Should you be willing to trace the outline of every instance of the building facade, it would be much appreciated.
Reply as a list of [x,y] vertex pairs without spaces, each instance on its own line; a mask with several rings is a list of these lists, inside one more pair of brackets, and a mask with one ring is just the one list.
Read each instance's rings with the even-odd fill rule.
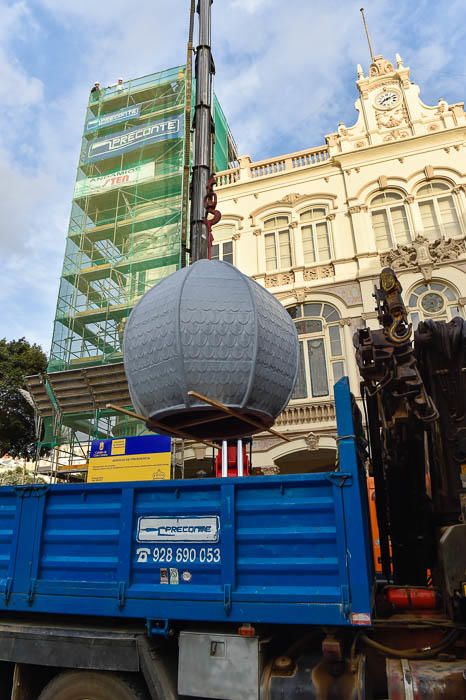
[[391,266],[398,272],[414,329],[421,320],[429,318],[448,320],[463,313],[466,302],[466,116],[463,103],[449,104],[441,98],[434,107],[421,102],[419,87],[410,81],[410,72],[397,54],[395,65],[381,56],[376,56],[366,76],[358,65],[356,109],[359,115],[354,127],[339,123],[337,131],[326,136],[325,145],[257,162],[246,156],[240,157],[236,166],[218,174],[218,198],[223,220],[214,228],[213,256],[231,262],[270,291],[286,306],[295,321],[300,343],[300,369],[292,401],[277,420],[277,427],[293,439],[287,443],[268,434],[254,438],[253,466],[288,471],[318,470],[335,464],[336,436],[333,383],[347,373],[353,393],[359,396],[359,380],[351,338],[358,327],[378,328],[373,291],[382,267]]

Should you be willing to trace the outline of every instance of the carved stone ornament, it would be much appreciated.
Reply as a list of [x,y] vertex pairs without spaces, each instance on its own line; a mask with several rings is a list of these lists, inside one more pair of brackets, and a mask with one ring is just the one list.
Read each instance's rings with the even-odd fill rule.
[[380,55],[374,57],[374,61],[371,63],[369,71],[369,77],[374,77],[388,74],[393,72],[394,70],[392,63]]
[[438,100],[437,113],[441,114],[445,113],[448,109],[448,105],[447,101],[441,98]]
[[442,239],[431,241],[420,235],[416,237],[411,246],[406,245],[398,246],[392,250],[382,254],[380,258],[382,267],[391,267],[396,271],[408,270],[415,268],[419,268],[422,272],[426,280],[430,279],[433,267],[439,264],[456,261],[458,257],[466,252],[464,240]]
[[340,137],[338,133],[333,133],[326,136],[326,141],[329,148],[335,147],[340,141]]
[[305,436],[304,440],[307,447],[309,451],[318,451],[319,447],[320,437],[316,434],[312,432],[310,432]]
[[344,137],[348,135],[348,131],[344,123],[342,122],[340,122],[338,126],[338,133],[339,135]]
[[297,303],[302,303],[305,301],[306,297],[306,290],[304,289],[303,289],[296,290],[295,295],[295,296]]
[[298,193],[291,193],[286,195],[279,201],[285,203],[292,205],[296,203],[298,201],[304,197]]
[[464,240],[440,239],[433,242],[428,248],[434,264],[447,262],[456,261],[459,256],[465,252],[465,247]]
[[285,272],[283,273],[278,273],[271,275],[266,275],[265,280],[265,287],[276,287],[281,286],[290,285],[294,283],[294,272]]
[[396,110],[389,114],[378,112],[376,112],[376,117],[377,123],[379,127],[390,128],[398,127],[407,120],[407,115],[403,107]]
[[304,281],[313,281],[311,280],[326,278],[334,275],[334,268],[333,264],[327,264],[329,265],[324,265],[307,269],[305,269],[303,273],[303,277]]
[[398,139],[405,138],[409,136],[409,132],[405,130],[397,129],[393,129],[388,135],[384,137],[383,141],[385,142],[389,142],[394,141]]

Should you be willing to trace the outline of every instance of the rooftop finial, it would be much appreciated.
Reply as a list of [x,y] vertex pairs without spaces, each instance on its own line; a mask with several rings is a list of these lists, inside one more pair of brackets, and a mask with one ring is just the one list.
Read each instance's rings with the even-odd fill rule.
[[370,37],[366,20],[364,7],[363,9],[363,6],[360,10],[364,27],[367,39],[369,49],[371,58],[371,60],[373,63],[375,58]]

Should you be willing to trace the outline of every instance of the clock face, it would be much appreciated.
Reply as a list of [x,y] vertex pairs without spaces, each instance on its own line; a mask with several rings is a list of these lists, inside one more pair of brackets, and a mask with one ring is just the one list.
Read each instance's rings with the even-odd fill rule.
[[424,310],[428,313],[434,313],[439,312],[443,308],[444,304],[443,298],[438,294],[434,292],[429,292],[422,298],[421,305]]
[[384,90],[376,96],[375,100],[375,104],[378,108],[385,109],[390,109],[394,107],[399,103],[400,99],[400,95],[397,91],[391,90]]

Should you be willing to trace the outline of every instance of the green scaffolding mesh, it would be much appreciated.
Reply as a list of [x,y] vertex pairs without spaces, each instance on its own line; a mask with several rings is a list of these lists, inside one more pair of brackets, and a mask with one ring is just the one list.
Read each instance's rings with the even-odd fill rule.
[[[87,111],[56,312],[48,372],[102,363],[120,362],[122,358],[122,339],[125,322],[136,301],[153,285],[179,268],[182,260],[181,231],[189,216],[186,197],[182,193],[187,181],[183,177],[185,142],[184,120],[187,113],[185,68],[181,66],[91,93]],[[231,144],[227,123],[219,104],[214,100],[214,117],[216,132],[214,152],[216,170],[227,168]],[[143,130],[158,129],[157,125],[176,124],[180,124],[165,140],[138,140]],[[112,150],[110,146],[121,133],[126,139],[126,146]],[[137,128],[139,137],[131,141]]]
[[[86,114],[56,311],[48,374],[99,367],[122,362],[122,341],[125,322],[133,306],[148,289],[184,264],[186,255],[182,245],[189,229],[189,174],[195,91],[189,70],[182,66],[91,92]],[[50,378],[45,384],[53,406],[53,415],[44,416],[40,450],[48,450],[42,470],[50,473],[73,472],[76,479],[86,469],[89,446],[92,439],[138,435],[147,431],[141,422],[100,406],[91,411],[66,412],[55,399]],[[215,97],[213,112],[215,128],[214,167],[216,171],[224,170],[237,155],[224,113]]]

